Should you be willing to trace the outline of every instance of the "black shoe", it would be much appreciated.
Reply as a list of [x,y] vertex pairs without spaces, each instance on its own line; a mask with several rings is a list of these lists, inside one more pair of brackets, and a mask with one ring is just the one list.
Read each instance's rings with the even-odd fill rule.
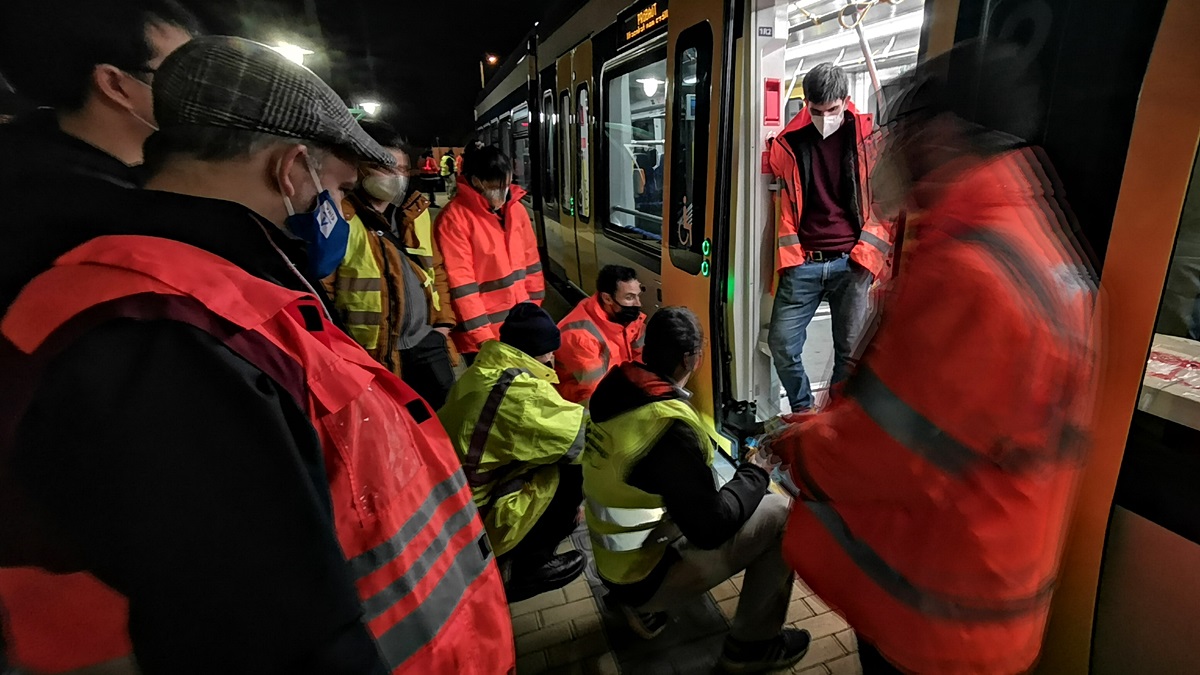
[[562,554],[556,555],[540,566],[529,568],[516,567],[505,584],[506,594],[510,603],[521,601],[549,591],[563,587],[580,576],[586,567],[586,560],[582,553],[574,550]]
[[729,673],[758,673],[790,668],[803,659],[808,650],[811,639],[809,632],[801,629],[785,629],[780,634],[771,640],[748,642],[727,638],[719,663],[722,669]]
[[669,617],[666,612],[639,612],[625,604],[619,606],[631,630],[640,637],[647,640],[653,639],[663,632],[669,622]]

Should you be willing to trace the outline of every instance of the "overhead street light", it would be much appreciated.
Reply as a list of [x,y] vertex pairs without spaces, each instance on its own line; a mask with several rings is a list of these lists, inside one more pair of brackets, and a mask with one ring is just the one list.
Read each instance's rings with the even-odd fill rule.
[[381,103],[374,101],[366,101],[358,104],[358,107],[364,111],[367,115],[374,116],[377,114],[381,107]]
[[279,53],[289,60],[303,66],[305,56],[313,54],[314,51],[286,42],[281,41],[271,49]]
[[498,63],[499,59],[497,55],[488,52],[480,62],[481,88],[486,88],[486,82],[484,66],[486,61],[486,65],[495,65]]

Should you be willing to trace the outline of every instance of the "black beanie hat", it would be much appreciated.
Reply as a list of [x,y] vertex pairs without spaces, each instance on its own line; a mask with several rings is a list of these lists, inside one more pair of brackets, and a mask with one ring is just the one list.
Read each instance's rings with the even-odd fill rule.
[[520,350],[534,358],[556,351],[561,345],[561,334],[553,320],[546,311],[531,303],[525,302],[516,305],[509,313],[500,330],[501,341]]

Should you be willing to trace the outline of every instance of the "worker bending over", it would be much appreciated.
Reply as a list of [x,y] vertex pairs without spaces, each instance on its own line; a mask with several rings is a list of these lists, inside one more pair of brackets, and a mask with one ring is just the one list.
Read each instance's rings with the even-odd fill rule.
[[579,303],[559,324],[562,335],[562,346],[555,354],[555,366],[559,379],[559,391],[566,400],[586,404],[596,387],[612,366],[639,359],[644,341],[645,318],[640,308],[642,287],[633,268],[616,265],[608,265],[601,269],[597,281],[597,293]]
[[1089,336],[1093,294],[1087,262],[1064,222],[1049,162],[1020,139],[1036,133],[1038,88],[1017,52],[967,43],[903,76],[894,94],[877,192],[885,211],[905,204],[923,214],[910,232],[913,241],[878,332],[843,392],[826,410],[787,428],[770,446],[788,464],[803,499],[793,509],[784,546],[789,561],[822,599],[841,610],[857,633],[864,672],[1025,673],[1037,659],[1046,623],[1069,507],[1090,420],[1094,345]]
[[439,415],[459,454],[504,576],[510,603],[562,587],[582,574],[586,560],[575,550],[556,556],[555,549],[576,528],[581,497],[581,472],[576,464],[583,447],[584,408],[564,400],[553,387],[558,382],[553,366],[553,353],[560,345],[560,333],[547,313],[531,303],[522,303],[513,308],[500,330],[500,341],[485,341],[476,361],[453,388]]
[[697,317],[685,307],[662,308],[648,321],[643,361],[618,365],[602,380],[594,393],[583,465],[586,515],[598,572],[635,632],[648,640],[661,632],[667,623],[666,610],[703,593],[745,569],[740,603],[720,660],[728,672],[755,672],[790,667],[806,654],[810,636],[805,630],[782,629],[793,585],[791,572],[781,555],[781,539],[789,508],[788,498],[767,492],[772,464],[759,456],[738,468],[731,481],[718,490],[713,479],[714,445],[683,388],[700,364],[703,338]]

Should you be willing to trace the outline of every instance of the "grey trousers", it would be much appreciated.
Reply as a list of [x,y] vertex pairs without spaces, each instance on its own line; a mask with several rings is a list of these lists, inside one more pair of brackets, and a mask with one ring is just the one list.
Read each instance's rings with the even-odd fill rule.
[[660,588],[648,602],[637,609],[644,612],[664,611],[684,600],[700,595],[745,569],[740,598],[730,633],[733,638],[745,641],[768,640],[778,635],[784,623],[792,591],[793,573],[782,557],[781,542],[791,502],[787,497],[772,493],[764,498],[750,518],[734,536],[717,549],[709,550],[700,549],[681,537],[673,545],[682,559],[671,567]]

